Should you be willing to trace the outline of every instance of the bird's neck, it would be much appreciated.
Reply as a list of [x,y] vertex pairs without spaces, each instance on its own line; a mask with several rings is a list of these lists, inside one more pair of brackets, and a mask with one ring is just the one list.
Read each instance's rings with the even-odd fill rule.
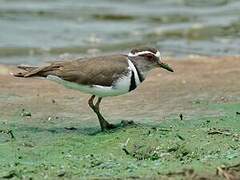
[[144,62],[145,61],[141,61],[133,59],[129,59],[134,65],[139,73],[143,80],[145,79],[148,73],[152,68],[153,67],[149,66],[149,64]]

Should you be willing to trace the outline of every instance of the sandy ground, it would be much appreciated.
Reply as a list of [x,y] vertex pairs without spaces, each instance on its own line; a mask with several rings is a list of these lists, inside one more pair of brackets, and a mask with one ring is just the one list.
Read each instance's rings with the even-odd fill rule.
[[[102,103],[103,113],[110,121],[118,121],[122,119],[132,120],[133,119],[141,122],[145,119],[150,119],[154,121],[159,121],[170,115],[176,115],[183,113],[186,118],[198,113],[204,112],[203,114],[207,115],[214,113],[203,108],[194,108],[194,103],[205,103],[222,101],[231,101],[235,102],[240,100],[240,58],[234,57],[216,58],[198,57],[196,58],[181,60],[168,60],[167,62],[174,68],[175,72],[170,73],[161,69],[155,70],[150,73],[148,77],[137,90],[121,96],[115,97],[105,98]],[[19,71],[14,67],[0,65],[0,112],[2,117],[10,120],[13,115],[24,109],[32,112],[32,119],[39,120],[49,117],[76,118],[80,121],[97,122],[95,115],[88,107],[87,102],[89,95],[76,91],[68,89],[55,83],[47,80],[32,78],[25,79],[11,76],[9,73]]]

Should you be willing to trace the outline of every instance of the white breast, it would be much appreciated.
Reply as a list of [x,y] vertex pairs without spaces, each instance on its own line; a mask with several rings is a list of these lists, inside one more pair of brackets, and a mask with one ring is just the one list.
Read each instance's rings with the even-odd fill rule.
[[138,75],[137,71],[133,63],[129,60],[128,59],[129,69],[134,72],[134,76],[135,82],[137,86],[141,83],[140,80],[139,76]]

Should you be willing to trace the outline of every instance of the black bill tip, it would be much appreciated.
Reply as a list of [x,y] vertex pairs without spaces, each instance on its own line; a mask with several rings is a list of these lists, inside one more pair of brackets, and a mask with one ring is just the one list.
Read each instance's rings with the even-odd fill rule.
[[165,69],[171,72],[175,72],[174,71],[168,64],[161,62],[159,64],[160,67]]

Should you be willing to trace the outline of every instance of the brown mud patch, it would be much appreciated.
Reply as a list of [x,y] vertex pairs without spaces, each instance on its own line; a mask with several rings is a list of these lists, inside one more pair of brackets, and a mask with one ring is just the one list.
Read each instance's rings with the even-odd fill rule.
[[[113,121],[137,119],[141,122],[146,118],[150,118],[154,121],[159,121],[170,115],[177,115],[182,114],[182,118],[186,119],[195,114],[200,114],[204,111],[203,115],[211,115],[213,112],[203,107],[192,110],[193,104],[204,104],[212,102],[235,102],[240,100],[240,58],[234,57],[215,58],[203,57],[199,57],[194,59],[180,60],[169,60],[168,63],[174,68],[175,72],[170,73],[162,69],[152,71],[143,84],[134,91],[130,93],[121,96],[104,98],[102,105],[103,113],[110,122]],[[23,110],[31,111],[31,119],[43,119],[47,117],[71,117],[80,121],[97,122],[95,115],[88,107],[87,102],[89,95],[76,91],[68,89],[56,83],[41,79],[31,78],[26,79],[14,77],[8,73],[19,71],[14,67],[0,65],[0,110],[1,116],[7,119]]]

